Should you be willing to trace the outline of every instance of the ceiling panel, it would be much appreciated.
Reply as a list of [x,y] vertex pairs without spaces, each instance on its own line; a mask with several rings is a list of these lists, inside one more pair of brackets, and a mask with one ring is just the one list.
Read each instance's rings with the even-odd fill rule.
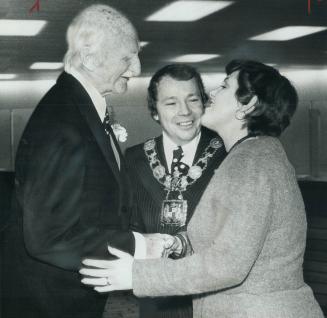
[[[274,64],[278,67],[303,68],[319,68],[327,66],[327,31],[289,41],[278,42],[272,41],[268,42],[247,40],[251,37],[281,27],[292,25],[327,26],[327,1],[311,0],[311,14],[308,13],[308,0],[236,0],[233,5],[195,22],[155,22],[145,21],[145,18],[160,8],[172,2],[160,0],[112,0],[103,2],[113,6],[127,14],[135,25],[142,41],[149,41],[148,45],[144,47],[140,55],[143,75],[151,74],[173,57],[191,53],[220,54],[220,57],[207,61],[193,64],[202,72],[215,72],[222,71],[225,64],[232,58],[251,58]],[[99,1],[83,0],[40,0],[40,12],[28,12],[36,0],[0,0],[0,18],[7,19],[44,19],[49,22],[42,32],[36,37],[0,37],[0,72],[13,73],[18,73],[20,78],[55,78],[59,72],[29,70],[29,66],[36,61],[53,62],[61,61],[66,49],[65,36],[65,31],[70,21],[76,13],[85,7]]]

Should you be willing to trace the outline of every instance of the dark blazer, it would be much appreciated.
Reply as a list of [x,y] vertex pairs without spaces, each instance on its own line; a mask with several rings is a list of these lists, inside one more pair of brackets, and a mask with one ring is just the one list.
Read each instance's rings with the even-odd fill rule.
[[106,297],[81,286],[78,271],[82,257],[108,257],[106,247],[108,243],[134,254],[134,236],[128,229],[131,198],[124,160],[121,156],[121,167],[119,171],[111,146],[100,119],[88,94],[78,81],[68,73],[62,73],[56,83],[39,103],[27,124],[19,145],[16,158],[15,200],[13,210],[15,216],[12,221],[12,227],[7,236],[7,245],[15,252],[8,251],[8,264],[15,264],[6,270],[8,277],[6,286],[7,298],[7,312],[14,311],[9,317],[88,317],[92,318],[101,317]]
[[[160,226],[160,216],[161,206],[166,194],[163,187],[154,177],[143,148],[144,144],[140,144],[126,150],[126,160],[130,175],[133,181],[134,191],[134,206],[132,216],[132,228],[137,231],[147,233],[161,233],[176,234],[177,232],[186,230],[186,226],[180,229],[169,227],[164,228]],[[140,312],[141,318],[165,317],[178,318],[176,317],[192,318],[192,301],[191,297],[170,297],[166,298],[140,298]],[[188,212],[186,224],[187,225],[193,214],[196,206],[200,199],[215,170],[220,165],[226,154],[224,146],[222,146],[209,161],[207,168],[203,173],[201,177],[183,193],[183,197],[188,201]],[[203,127],[201,136],[194,160],[193,164],[198,160],[213,137],[221,139],[214,133]],[[156,144],[156,149],[159,159],[168,172],[167,164],[165,158],[163,146],[162,136],[155,138]]]
[[7,225],[10,217],[10,211],[11,199],[12,191],[14,180],[14,176],[13,172],[5,171],[0,171],[0,234]]

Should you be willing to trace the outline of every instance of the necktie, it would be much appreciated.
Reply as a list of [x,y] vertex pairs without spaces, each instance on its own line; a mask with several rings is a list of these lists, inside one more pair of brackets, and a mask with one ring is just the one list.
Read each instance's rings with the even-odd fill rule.
[[179,145],[177,149],[173,150],[173,158],[171,166],[171,173],[174,174],[174,172],[178,172],[183,175],[186,175],[188,171],[189,167],[189,166],[182,162],[181,160],[184,155],[183,152],[181,145],[180,147]]
[[110,139],[110,143],[115,157],[119,170],[120,168],[120,160],[119,153],[115,145],[113,138],[116,138],[112,135],[113,133],[111,127],[111,123],[108,108],[106,108],[106,110],[103,125],[104,123],[104,128],[106,133],[109,137]]

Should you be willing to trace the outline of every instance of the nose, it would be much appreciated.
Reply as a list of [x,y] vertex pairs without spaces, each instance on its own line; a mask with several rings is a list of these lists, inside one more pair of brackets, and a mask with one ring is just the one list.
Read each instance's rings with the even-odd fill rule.
[[209,95],[210,99],[213,99],[215,96],[218,90],[218,88],[216,88],[212,90],[209,92]]
[[191,111],[187,103],[188,102],[181,102],[179,106],[178,113],[179,115],[183,115],[185,116],[190,114],[191,112]]
[[141,65],[140,60],[138,56],[137,56],[133,59],[133,63],[132,61],[130,69],[134,77],[135,76],[139,76],[141,72]]

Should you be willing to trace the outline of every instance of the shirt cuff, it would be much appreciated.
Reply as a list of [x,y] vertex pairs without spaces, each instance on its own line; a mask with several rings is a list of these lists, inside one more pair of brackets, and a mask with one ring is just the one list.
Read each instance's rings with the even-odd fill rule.
[[146,242],[145,237],[141,234],[137,232],[133,232],[133,233],[135,240],[135,249],[134,258],[137,259],[146,259]]

